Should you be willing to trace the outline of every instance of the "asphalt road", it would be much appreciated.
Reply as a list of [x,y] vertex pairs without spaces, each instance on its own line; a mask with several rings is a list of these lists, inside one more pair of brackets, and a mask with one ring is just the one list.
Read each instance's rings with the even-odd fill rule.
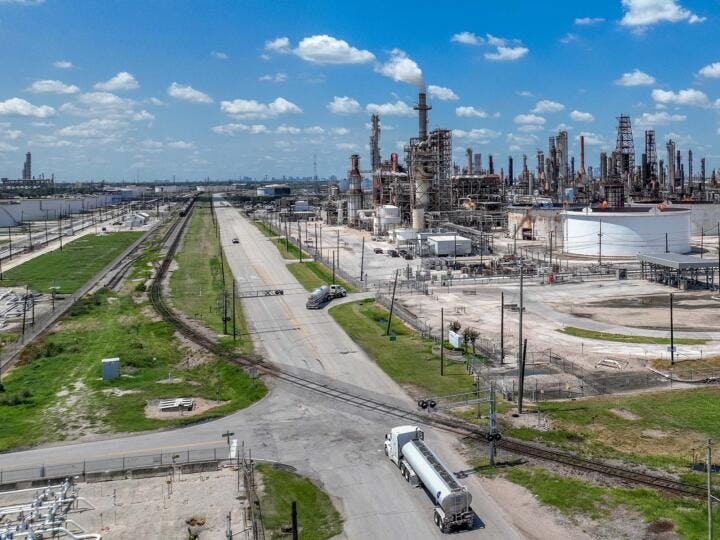
[[[343,538],[412,539],[443,538],[432,521],[433,502],[422,489],[411,488],[381,450],[384,435],[398,420],[348,405],[289,384],[271,382],[271,391],[263,401],[223,419],[175,430],[39,448],[27,451],[0,455],[0,467],[15,468],[27,465],[62,463],[125,455],[217,446],[224,431],[229,429],[251,449],[255,457],[289,463],[324,486],[337,504],[345,520]],[[272,361],[302,372],[311,372],[353,388],[358,392],[408,405],[409,399],[334,322],[326,310],[305,310],[306,293],[289,272],[274,245],[232,207],[218,207],[217,211],[227,258],[241,291],[281,287],[287,291],[284,296],[247,299],[242,304],[258,351]],[[510,516],[486,495],[478,479],[472,476],[463,480],[473,494],[473,507],[478,517],[476,530],[459,533],[464,538],[524,538],[512,524]],[[450,435],[427,429],[427,441],[455,472],[468,467],[453,447],[458,443]],[[231,244],[236,236],[240,244]]]

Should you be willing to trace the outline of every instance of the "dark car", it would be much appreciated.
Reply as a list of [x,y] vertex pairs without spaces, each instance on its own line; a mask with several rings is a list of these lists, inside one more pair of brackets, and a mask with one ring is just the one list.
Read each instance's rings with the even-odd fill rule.
[[381,248],[375,248],[374,251],[374,253],[378,254],[382,254],[383,253],[383,249]]
[[398,252],[396,250],[392,249],[390,250],[388,250],[387,254],[391,257],[398,257],[400,256]]
[[407,252],[404,256],[404,259],[407,260],[413,260],[414,258],[412,254],[408,253]]
[[233,244],[237,244],[239,243],[239,239],[237,238],[233,238],[232,241]]

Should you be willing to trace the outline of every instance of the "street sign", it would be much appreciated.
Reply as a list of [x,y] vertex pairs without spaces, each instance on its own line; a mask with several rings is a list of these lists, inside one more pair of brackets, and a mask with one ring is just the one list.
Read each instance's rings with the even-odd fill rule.
[[227,438],[227,441],[229,447],[230,445],[230,437],[234,436],[235,435],[234,432],[230,432],[229,430],[227,431],[221,435],[223,438]]
[[676,347],[674,346],[668,346],[667,349],[668,352],[677,352]]

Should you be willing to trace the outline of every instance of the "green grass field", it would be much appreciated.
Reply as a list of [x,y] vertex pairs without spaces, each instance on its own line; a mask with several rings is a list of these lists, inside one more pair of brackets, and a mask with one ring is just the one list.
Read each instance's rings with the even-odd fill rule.
[[[287,265],[288,269],[306,290],[311,292],[320,286],[332,283],[332,271],[322,264],[314,262],[308,262],[306,263],[293,263]],[[356,289],[351,286],[344,281],[336,277],[335,283],[343,287],[349,292],[356,292]]]
[[464,363],[446,360],[445,375],[440,376],[440,358],[432,353],[433,341],[424,339],[394,317],[391,326],[391,333],[397,336],[395,341],[390,341],[385,332],[388,316],[388,312],[369,299],[340,305],[332,308],[328,311],[351,338],[396,382],[409,388],[411,393],[424,396],[431,395],[446,395],[456,393],[474,391],[475,386],[473,378],[467,374]]
[[[699,540],[707,538],[707,519],[706,504],[699,500],[671,497],[650,489],[615,487],[605,487],[587,480],[557,475],[541,468],[510,467],[501,473],[511,481],[525,487],[535,495],[541,503],[558,509],[569,519],[574,522],[579,515],[587,516],[602,523],[614,519],[614,511],[621,509],[639,514],[647,525],[661,518],[670,519],[675,525],[675,529],[681,538]],[[714,529],[720,528],[720,514],[716,511],[714,515]]]
[[268,226],[263,222],[258,220],[252,221],[255,225],[265,236],[270,237],[279,236],[276,230]]
[[292,501],[297,503],[299,538],[311,540],[322,540],[336,536],[342,532],[342,518],[327,494],[308,479],[291,472],[275,468],[271,465],[261,464],[256,467],[262,478],[261,510],[263,523],[266,529],[276,535],[282,536],[281,527],[290,523]]
[[63,251],[57,250],[36,257],[3,273],[3,286],[22,286],[29,285],[33,291],[49,293],[54,285],[59,287],[58,292],[69,294],[77,290],[141,236],[142,232],[117,232],[104,235],[88,234],[63,246]]
[[[581,338],[609,341],[636,344],[651,344],[670,345],[670,339],[663,337],[640,336],[601,332],[597,331],[578,328],[569,326],[557,331],[562,333]],[[674,338],[674,344],[679,345],[698,345],[707,343],[706,339],[680,338]]]
[[[190,219],[183,241],[175,257],[178,267],[171,275],[170,284],[174,307],[188,317],[219,333],[223,332],[223,266],[224,268],[226,289],[228,293],[228,317],[232,317],[232,272],[227,264],[221,264],[222,257],[208,203],[198,202]],[[236,331],[238,335],[236,346],[245,352],[252,352],[252,339],[247,333],[247,328],[240,301],[236,299]],[[228,333],[232,334],[232,318],[228,323]]]

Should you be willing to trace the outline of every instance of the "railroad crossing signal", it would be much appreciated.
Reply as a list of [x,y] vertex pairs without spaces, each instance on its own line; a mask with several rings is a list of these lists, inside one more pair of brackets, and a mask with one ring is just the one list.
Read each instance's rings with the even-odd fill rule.
[[229,447],[230,445],[230,437],[234,436],[235,435],[234,432],[230,432],[229,430],[222,434],[223,439],[224,438],[227,438],[227,443]]

